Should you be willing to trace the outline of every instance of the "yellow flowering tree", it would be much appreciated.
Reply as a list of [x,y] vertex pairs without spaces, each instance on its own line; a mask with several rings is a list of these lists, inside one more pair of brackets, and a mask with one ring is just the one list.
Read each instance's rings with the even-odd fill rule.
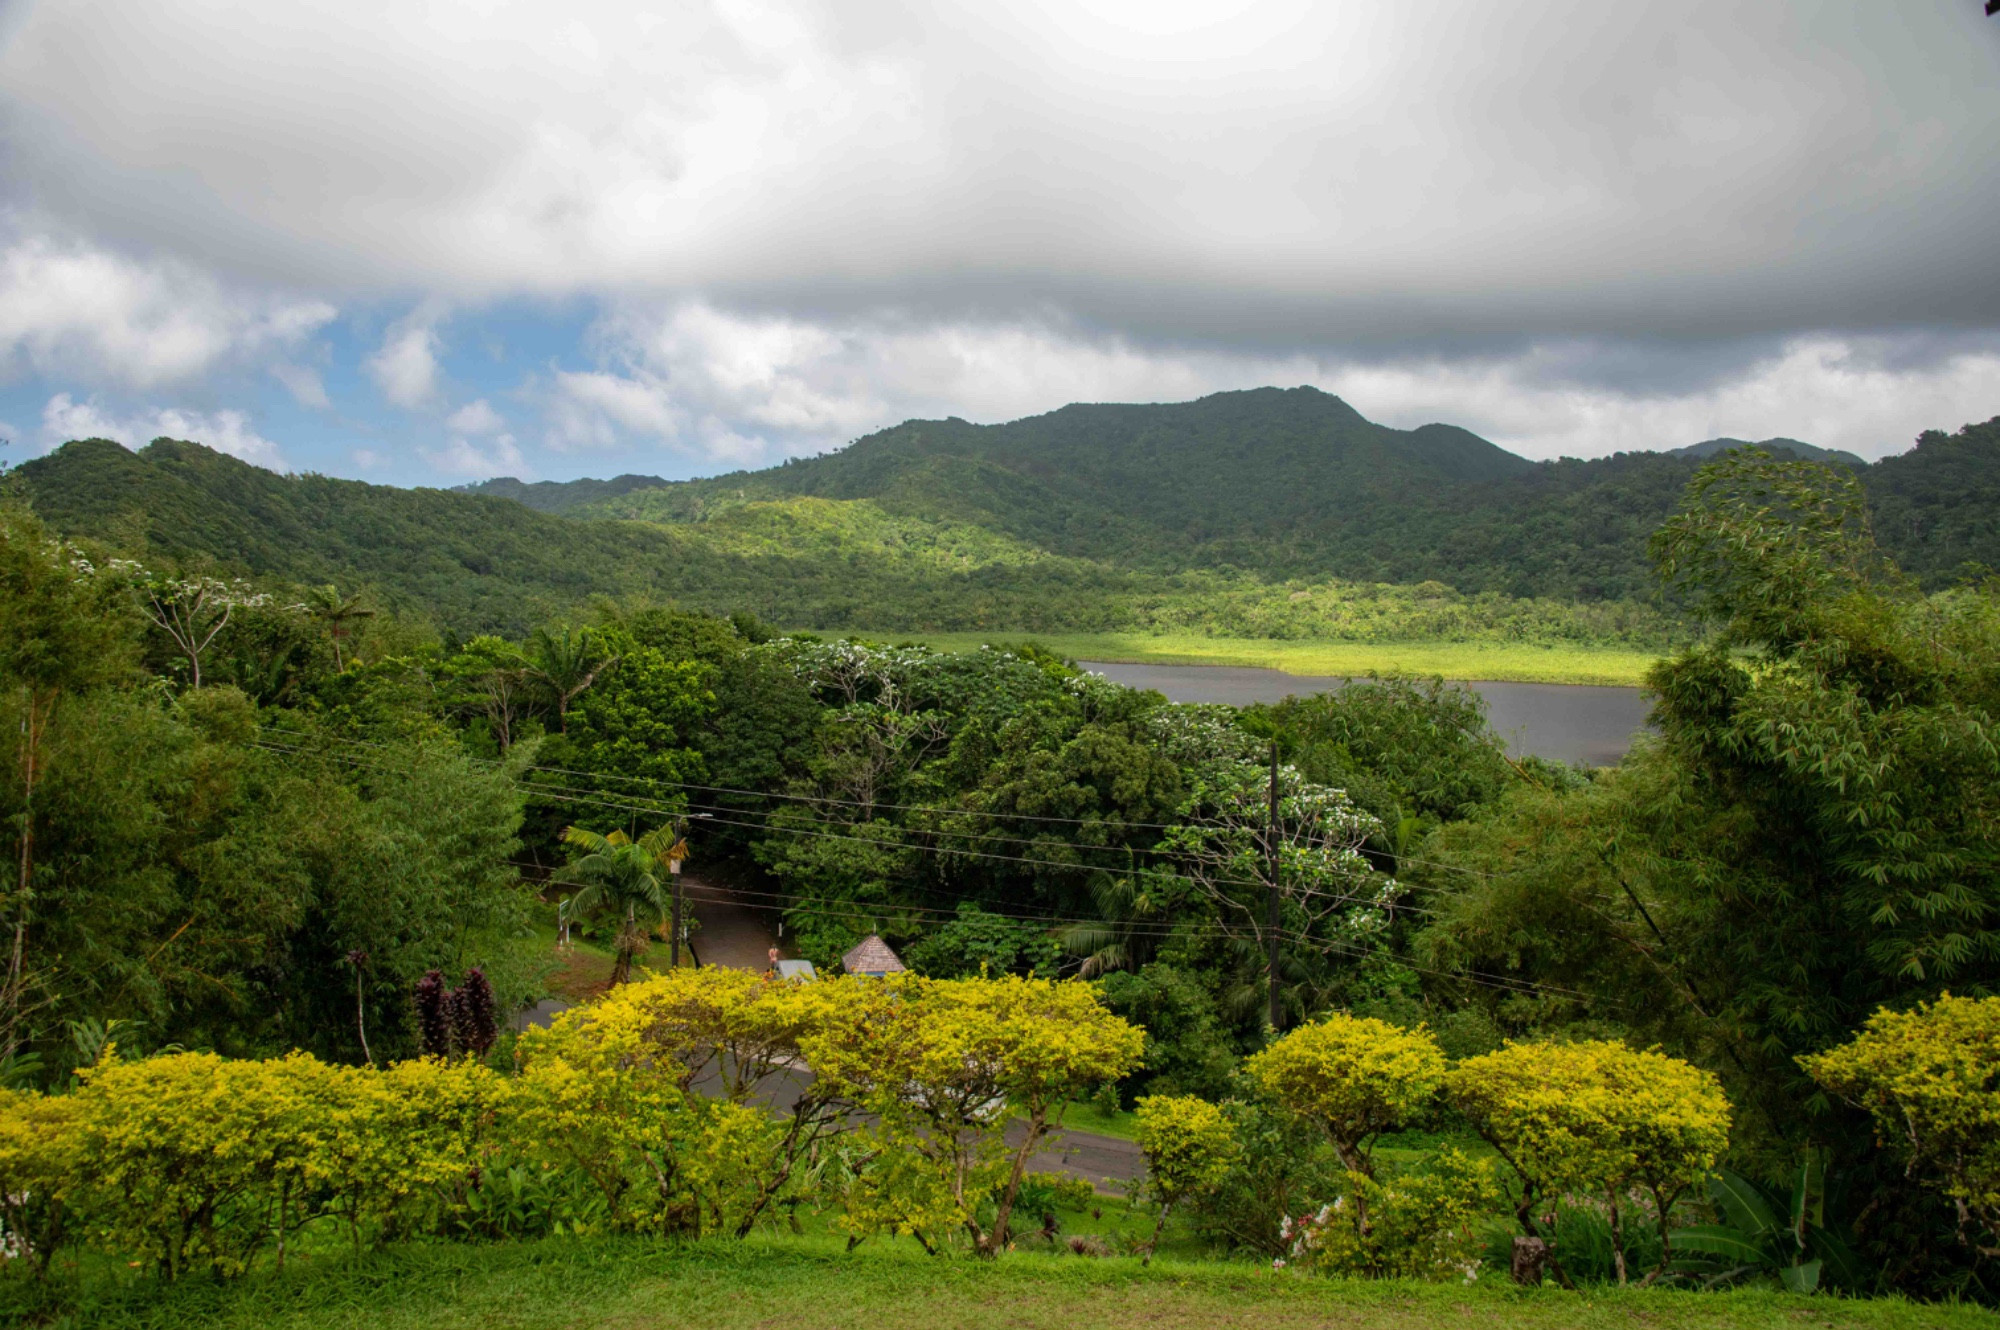
[[[993,1255],[1006,1243],[1011,1211],[1028,1163],[1069,1101],[1097,1084],[1124,1076],[1142,1056],[1143,1032],[1104,1009],[1090,985],[1020,977],[935,980],[900,975],[881,982],[864,1021],[833,1022],[805,1038],[801,1045],[817,1076],[832,1080],[879,1119],[869,1133],[880,1159],[920,1162],[921,1167],[899,1167],[900,1184],[886,1187],[881,1177],[863,1180],[843,1221],[857,1234],[885,1227],[920,1236],[948,1225],[965,1229],[977,1254]],[[1011,1148],[1002,1135],[1011,1110],[1025,1127]],[[982,1211],[989,1197],[995,1208],[989,1224]]]
[[1218,1106],[1193,1096],[1147,1096],[1136,1104],[1136,1140],[1148,1166],[1148,1187],[1160,1205],[1156,1223],[1143,1263],[1149,1263],[1172,1208],[1186,1199],[1206,1193],[1219,1184],[1240,1155],[1240,1146],[1230,1119]]
[[[1682,1060],[1606,1040],[1563,1044],[1513,1044],[1457,1064],[1445,1081],[1450,1097],[1519,1177],[1522,1188],[1515,1212],[1527,1236],[1548,1241],[1553,1235],[1555,1207],[1567,1193],[1601,1197],[1608,1201],[1615,1263],[1622,1284],[1627,1278],[1623,1232],[1624,1205],[1636,1191],[1649,1197],[1662,1242],[1660,1263],[1644,1280],[1657,1280],[1673,1257],[1669,1217],[1683,1193],[1707,1179],[1727,1144],[1732,1112],[1717,1077]],[[1539,1201],[1547,1203],[1545,1236],[1534,1218]],[[1570,1282],[1553,1252],[1550,1261],[1559,1279]]]
[[54,1096],[0,1088],[0,1259],[20,1260],[39,1274],[46,1274],[50,1260],[68,1237],[72,1195],[79,1182],[84,1162],[78,1152],[75,1125],[78,1102],[74,1096]]
[[1410,1032],[1380,1020],[1337,1013],[1295,1029],[1249,1059],[1245,1068],[1258,1087],[1282,1108],[1318,1125],[1326,1134],[1346,1170],[1373,1177],[1372,1146],[1376,1137],[1412,1122],[1430,1110],[1446,1072],[1446,1059],[1433,1038],[1422,1028]]
[[754,1105],[787,1105],[779,1128],[764,1130],[762,1113],[729,1113],[705,1101],[689,1100],[692,1113],[724,1116],[703,1128],[723,1133],[707,1147],[707,1165],[722,1157],[733,1161],[740,1179],[740,1200],[726,1218],[711,1207],[709,1219],[744,1237],[799,1174],[800,1166],[821,1142],[847,1128],[853,1108],[850,1088],[836,1077],[814,1076],[804,1062],[800,1041],[811,1032],[826,1040],[844,1028],[859,1028],[880,1000],[882,987],[872,980],[845,977],[807,986],[773,980],[748,971],[706,967],[676,970],[616,989],[577,1022],[631,1032],[645,1052],[647,1070],[667,1072],[683,1095],[704,1095],[746,1109]]
[[579,1168],[602,1193],[613,1225],[698,1231],[701,1217],[681,1168],[694,1154],[700,1126],[698,1106],[682,1084],[683,1066],[660,1057],[645,1037],[645,1014],[628,1006],[601,1003],[560,1013],[549,1027],[527,1031],[515,1047],[519,1066],[508,1108],[508,1136],[543,1162]]
[[1913,1171],[1932,1178],[1957,1209],[1959,1239],[1983,1257],[2000,1257],[2000,1075],[2000,998],[1967,999],[1949,995],[1907,1011],[1878,1010],[1851,1043],[1798,1061],[1821,1085],[1872,1113],[1881,1143],[1905,1155]]

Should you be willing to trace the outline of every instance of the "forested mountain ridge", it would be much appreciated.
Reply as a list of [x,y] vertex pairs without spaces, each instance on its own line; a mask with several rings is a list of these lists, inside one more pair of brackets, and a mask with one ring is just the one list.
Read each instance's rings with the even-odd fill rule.
[[[868,500],[899,516],[984,526],[1053,553],[1136,569],[1237,568],[1275,579],[1332,578],[1405,584],[1437,580],[1464,592],[1599,600],[1641,597],[1653,590],[1645,538],[1673,511],[1698,465],[1741,441],[1716,438],[1672,452],[1635,452],[1588,460],[1528,461],[1455,426],[1435,424],[1404,432],[1371,423],[1336,396],[1302,388],[1221,393],[1189,403],[1143,406],[1073,405],[1043,416],[987,427],[959,420],[913,421],[872,434],[837,452],[758,471],[573,498],[562,486],[544,486],[523,500],[580,517],[620,517],[670,525],[709,521],[745,505],[808,496],[843,501]],[[1857,466],[1871,495],[1900,494],[1886,541],[1904,565],[1935,584],[1968,560],[2000,566],[2000,541],[1961,495],[1988,493],[2000,482],[2000,463],[1989,455],[1990,422],[1951,436],[1929,432],[1911,452],[1876,463],[1780,437],[1756,445],[1774,453]],[[518,493],[520,482],[496,480],[476,489]],[[1933,523],[1923,512],[1934,507],[1956,513]]]
[[1678,449],[1667,450],[1669,456],[1708,459],[1721,453],[1741,448],[1759,448],[1776,456],[1788,453],[1800,459],[1840,464],[1855,467],[1867,467],[1867,461],[1856,454],[1842,450],[1827,449],[1786,437],[1775,437],[1759,441],[1754,441],[1725,437],[1717,437]]
[[[1323,393],[1265,390],[1170,407],[1075,407],[1011,427],[911,421],[836,454],[759,472],[670,485],[639,476],[564,485],[495,485],[523,498],[272,473],[187,441],[160,440],[135,453],[107,440],[76,441],[18,468],[18,483],[56,529],[169,563],[203,563],[264,578],[367,587],[459,631],[511,631],[570,612],[594,595],[666,599],[717,611],[747,610],[779,625],[879,631],[1082,632],[1153,631],[1322,640],[1586,640],[1658,645],[1663,638],[1645,538],[1678,503],[1698,460],[1652,452],[1533,464],[1448,425],[1388,431]],[[1860,470],[1882,543],[1928,586],[1948,585],[1969,564],[2000,566],[2000,420],[1924,436],[1913,451]]]

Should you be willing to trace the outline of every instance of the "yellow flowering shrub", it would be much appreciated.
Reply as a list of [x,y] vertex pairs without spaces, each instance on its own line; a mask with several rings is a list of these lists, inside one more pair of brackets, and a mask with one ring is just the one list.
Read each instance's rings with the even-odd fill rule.
[[345,1219],[358,1245],[365,1229],[389,1240],[411,1228],[427,1226],[471,1184],[491,1144],[496,1117],[505,1102],[507,1084],[495,1071],[470,1059],[451,1061],[433,1058],[400,1063],[382,1070],[329,1066],[324,1116],[304,1125],[310,1140],[306,1170],[314,1199],[327,1211]]
[[1381,1179],[1349,1171],[1347,1191],[1315,1212],[1285,1218],[1279,1230],[1292,1262],[1344,1274],[1383,1278],[1472,1278],[1478,1270],[1488,1216],[1504,1197],[1497,1169],[1489,1160],[1474,1160],[1455,1148],[1443,1147],[1423,1167]]
[[[1623,1216],[1635,1192],[1646,1195],[1662,1237],[1662,1262],[1647,1280],[1657,1278],[1672,1258],[1669,1217],[1680,1196],[1707,1178],[1727,1144],[1732,1112],[1716,1076],[1664,1053],[1635,1051],[1617,1042],[1586,1041],[1566,1044],[1515,1044],[1459,1063],[1446,1078],[1451,1098],[1519,1176],[1522,1190],[1515,1212],[1526,1234],[1551,1240],[1555,1207],[1566,1193],[1587,1194],[1608,1200],[1615,1261],[1623,1279]],[[1534,1219],[1538,1203],[1546,1204],[1544,1235]],[[1551,1260],[1559,1278],[1565,1278],[1558,1259]]]
[[[709,968],[622,986],[602,1002],[562,1013],[549,1028],[528,1031],[516,1047],[521,1069],[510,1091],[510,1134],[531,1157],[582,1169],[601,1190],[614,1226],[649,1231],[747,1233],[778,1187],[770,1180],[790,1134],[766,1109],[740,1100],[796,1053],[796,1034],[773,1032],[796,1015],[780,1008],[792,999],[754,976]],[[705,1071],[718,1076],[722,1098],[699,1094],[691,1085]]]
[[[875,1180],[863,1183],[865,1205],[851,1205],[841,1221],[857,1236],[886,1227],[921,1235],[955,1227],[967,1233],[976,1251],[990,1255],[1004,1245],[1012,1207],[1028,1162],[1068,1102],[1097,1084],[1121,1077],[1137,1064],[1143,1049],[1143,1032],[1108,1011],[1088,984],[1017,977],[936,980],[898,974],[828,999],[846,1018],[820,1021],[800,1045],[816,1074],[878,1116],[879,1158],[895,1160],[907,1183],[888,1189]],[[1011,1149],[1002,1136],[1010,1110],[1018,1112],[1026,1128]],[[909,1160],[921,1161],[931,1174],[920,1186]],[[989,1197],[995,1206],[990,1224],[982,1215]]]
[[201,1264],[223,1275],[240,1273],[270,1237],[294,1229],[308,1217],[309,1162],[329,1114],[338,1072],[301,1053],[270,1061],[238,1061],[204,1053],[179,1053],[130,1062],[104,1062],[89,1071],[76,1097],[77,1149],[88,1162],[85,1206],[100,1240],[157,1266],[170,1280]]
[[1146,1258],[1148,1263],[1173,1206],[1214,1189],[1226,1176],[1242,1152],[1232,1123],[1220,1107],[1194,1096],[1147,1096],[1136,1104],[1136,1140],[1148,1166],[1147,1187],[1160,1207]]
[[78,1183],[83,1162],[77,1150],[75,1126],[77,1100],[68,1096],[55,1097],[0,1088],[0,1260],[24,1260],[43,1273],[67,1236],[72,1194]]
[[1375,1137],[1408,1124],[1431,1109],[1448,1065],[1435,1040],[1422,1028],[1410,1032],[1380,1020],[1335,1013],[1322,1020],[1296,1028],[1248,1059],[1245,1070],[1266,1095],[1287,1111],[1317,1124],[1326,1134],[1347,1170],[1365,1175],[1373,1174],[1370,1150]]
[[[1873,1114],[1882,1144],[1905,1155],[1915,1170],[1934,1179],[1959,1212],[1961,1238],[1988,1257],[2000,1257],[2000,1073],[2000,998],[1966,999],[1948,995],[1907,1012],[1877,1011],[1851,1043],[1798,1061],[1817,1082]],[[1984,1241],[1969,1230],[1975,1220],[1985,1231]]]

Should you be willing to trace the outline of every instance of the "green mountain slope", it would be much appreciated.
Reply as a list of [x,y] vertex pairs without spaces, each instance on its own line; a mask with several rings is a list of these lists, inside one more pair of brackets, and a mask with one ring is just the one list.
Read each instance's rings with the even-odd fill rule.
[[1775,437],[1756,442],[1726,437],[1719,437],[1678,449],[1668,450],[1671,456],[1707,459],[1734,449],[1750,447],[1760,448],[1777,456],[1788,454],[1802,459],[1860,467],[1868,466],[1866,460],[1851,452],[1827,449],[1786,437]]
[[[887,514],[986,528],[1045,551],[1133,570],[1237,569],[1268,580],[1330,579],[1407,584],[1437,580],[1464,592],[1595,601],[1646,597],[1654,590],[1645,539],[1674,509],[1700,462],[1743,441],[1718,438],[1677,450],[1533,463],[1451,425],[1401,431],[1370,423],[1337,397],[1301,387],[1218,394],[1191,403],[1139,406],[1080,405],[1002,425],[976,426],[961,420],[912,421],[866,437],[839,452],[759,471],[560,501],[576,516],[617,517],[671,525],[701,525],[747,505],[808,496],[841,501],[870,500]],[[1852,455],[1777,437],[1754,447],[1855,466],[1869,490],[1897,514],[1884,528],[1885,544],[1934,585],[1968,559],[2000,567],[2000,538],[1980,522],[1984,454],[1939,464],[1936,442],[1872,467]]]
[[[640,477],[562,485],[487,484],[480,493],[385,487],[312,475],[279,476],[187,442],[161,440],[136,453],[104,440],[77,441],[18,469],[31,501],[59,529],[166,562],[201,562],[269,578],[364,587],[461,631],[520,631],[601,595],[655,597],[720,611],[748,610],[779,624],[888,632],[1098,633],[1132,631],[1357,641],[1410,639],[1659,643],[1670,628],[1654,608],[1645,539],[1676,506],[1698,459],[1653,452],[1533,464],[1449,425],[1402,432],[1370,424],[1337,399],[1311,390],[1256,390],[1172,406],[1079,406],[1003,426],[911,421],[820,459],[677,485]],[[2000,566],[2000,419],[1951,434],[1927,433],[1912,452],[1859,470],[1883,544],[1928,585],[1948,584],[1967,563]]]

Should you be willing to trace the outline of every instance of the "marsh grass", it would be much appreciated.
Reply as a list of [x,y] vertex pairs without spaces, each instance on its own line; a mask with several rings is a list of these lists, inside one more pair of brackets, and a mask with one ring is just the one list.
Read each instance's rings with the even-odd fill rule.
[[1458,680],[1501,681],[1634,686],[1641,682],[1660,652],[1606,645],[1428,641],[1400,642],[1349,642],[1203,636],[1192,634],[1078,634],[928,633],[884,635],[896,641],[917,641],[942,650],[969,650],[985,643],[1009,642],[1028,638],[1073,659],[1129,663],[1241,666],[1275,669],[1297,675],[1365,676],[1372,673],[1404,673]]

